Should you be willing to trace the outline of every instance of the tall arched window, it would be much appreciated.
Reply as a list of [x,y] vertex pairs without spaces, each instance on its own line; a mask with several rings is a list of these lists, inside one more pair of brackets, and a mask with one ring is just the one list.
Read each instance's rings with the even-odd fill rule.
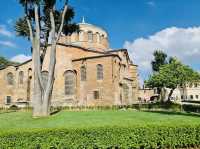
[[31,84],[32,74],[32,70],[30,67],[28,70],[28,75],[27,88],[27,100],[30,101],[31,93]]
[[89,42],[93,42],[93,34],[90,30],[88,33],[88,40]]
[[100,35],[97,31],[96,35],[97,39],[97,43],[100,43]]
[[46,88],[48,80],[48,71],[43,71],[42,74],[42,81],[45,88]]
[[66,37],[66,41],[67,43],[71,43],[71,35],[67,35]]
[[87,67],[83,66],[80,68],[81,76],[81,81],[86,81],[86,77],[87,79],[86,74],[86,68]]
[[65,79],[65,95],[74,95],[75,93],[76,80],[76,76],[74,72],[70,71],[66,71],[68,72],[65,72],[65,77],[64,75]]
[[79,33],[79,41],[84,41],[84,31],[80,30]]
[[7,81],[8,85],[14,85],[14,77],[12,73],[10,71],[7,75]]
[[23,84],[24,78],[24,73],[25,72],[21,71],[19,73],[19,84]]
[[79,32],[75,32],[75,42],[79,41]]
[[104,35],[101,35],[100,38],[100,43],[102,43],[104,38]]
[[103,65],[99,64],[97,66],[97,80],[103,80]]
[[127,84],[123,84],[123,85],[124,99],[127,100],[128,100],[129,96],[129,88]]

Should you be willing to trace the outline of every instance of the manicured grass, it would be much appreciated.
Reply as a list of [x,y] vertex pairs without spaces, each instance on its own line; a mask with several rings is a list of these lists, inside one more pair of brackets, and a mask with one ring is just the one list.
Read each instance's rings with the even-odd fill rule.
[[188,114],[161,112],[142,112],[130,110],[122,111],[102,110],[104,111],[86,111],[76,112],[62,111],[56,114],[46,118],[33,119],[31,116],[31,112],[16,112],[0,114],[0,130],[3,131],[23,129],[38,128],[69,128],[67,129],[74,128],[84,128],[109,127],[118,126],[122,127],[143,126],[149,125],[154,126],[171,126],[196,125],[200,125],[200,117]]

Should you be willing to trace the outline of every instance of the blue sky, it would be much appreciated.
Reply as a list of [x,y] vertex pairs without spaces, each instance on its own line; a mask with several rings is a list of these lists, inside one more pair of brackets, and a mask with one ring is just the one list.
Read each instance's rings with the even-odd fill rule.
[[[100,26],[107,30],[109,34],[110,45],[113,49],[124,48],[128,49],[134,62],[140,66],[139,69],[143,80],[150,72],[150,67],[147,63],[151,60],[152,57],[147,58],[147,54],[151,54],[154,49],[162,49],[170,55],[176,56],[182,60],[185,63],[191,66],[198,71],[200,70],[200,63],[198,60],[200,57],[200,27],[199,29],[200,21],[200,0],[70,0],[70,4],[74,7],[76,14],[74,21],[79,23],[84,15],[86,22]],[[30,55],[29,49],[30,45],[27,41],[28,40],[18,37],[16,39],[13,27],[17,18],[23,15],[23,10],[18,3],[18,0],[2,0],[0,7],[0,55],[7,57],[9,59],[19,54]]]

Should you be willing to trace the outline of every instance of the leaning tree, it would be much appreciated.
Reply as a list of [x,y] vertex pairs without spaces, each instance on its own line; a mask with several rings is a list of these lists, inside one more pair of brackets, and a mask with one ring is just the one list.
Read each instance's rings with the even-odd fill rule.
[[[33,102],[32,101],[33,108],[33,116],[36,117],[48,116],[50,113],[50,101],[54,83],[54,74],[56,62],[56,47],[62,34],[70,34],[78,30],[78,26],[74,23],[71,22],[74,16],[74,10],[68,4],[68,0],[62,0],[58,1],[54,0],[19,0],[19,4],[20,3],[24,9],[24,16],[19,18],[16,22],[15,27],[16,32],[18,36],[28,37],[26,38],[31,42],[32,48],[32,58],[34,73],[34,79]],[[46,83],[42,75],[42,68],[47,49],[50,49],[48,72],[48,76]],[[63,7],[57,7],[63,4]]]

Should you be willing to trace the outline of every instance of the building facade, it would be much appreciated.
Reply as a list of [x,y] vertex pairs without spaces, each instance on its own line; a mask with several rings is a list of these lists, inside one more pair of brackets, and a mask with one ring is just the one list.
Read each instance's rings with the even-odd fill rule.
[[[197,83],[188,83],[187,85],[183,86],[179,86],[174,90],[172,95],[171,97],[171,101],[178,102],[178,103],[182,102],[193,101],[199,101],[200,103],[200,83],[196,82]],[[155,99],[157,98],[154,98],[159,96],[159,94],[157,94],[157,90],[156,89],[148,88],[142,88],[144,89],[139,89],[139,95],[138,97],[139,101],[149,101],[151,99]],[[170,92],[171,89],[167,88],[164,88],[163,93],[164,101],[166,101],[168,100],[168,96]]]
[[172,96],[172,99],[175,101],[200,101],[200,83],[188,83],[186,86],[182,87],[177,87],[174,92]]
[[[138,99],[138,80],[137,65],[133,64],[129,57],[128,51],[125,49],[112,50],[109,46],[108,35],[106,31],[102,28],[83,22],[79,24],[80,32],[67,36],[62,35],[57,46],[56,53],[55,80],[52,93],[51,105],[56,106],[94,106],[117,105],[122,105],[131,104]],[[33,99],[33,82],[34,78],[33,74],[32,59],[17,66],[9,66],[0,70],[0,105],[3,106],[32,104]],[[44,82],[47,75],[48,75],[49,55],[50,51],[48,49],[47,51],[42,68],[42,74]]]
[[159,94],[157,94],[157,90],[156,89],[148,88],[140,88],[139,90],[138,101],[141,102],[145,102],[156,101],[158,98]]

